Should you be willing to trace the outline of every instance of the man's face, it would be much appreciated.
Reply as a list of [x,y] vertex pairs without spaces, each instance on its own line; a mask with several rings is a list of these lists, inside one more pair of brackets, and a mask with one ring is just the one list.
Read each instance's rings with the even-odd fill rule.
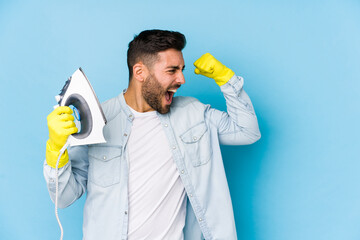
[[158,58],[156,62],[149,68],[149,74],[146,78],[143,84],[141,89],[143,97],[150,107],[162,114],[169,112],[173,97],[176,91],[181,85],[185,83],[183,71],[185,67],[182,52],[174,49],[170,49],[158,53]]

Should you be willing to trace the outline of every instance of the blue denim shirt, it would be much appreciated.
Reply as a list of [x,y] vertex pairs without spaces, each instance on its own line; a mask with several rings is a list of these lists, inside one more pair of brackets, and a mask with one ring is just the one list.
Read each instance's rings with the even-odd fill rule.
[[[172,151],[174,160],[187,194],[187,212],[184,230],[184,238],[188,240],[207,239],[237,239],[232,205],[219,144],[232,145],[241,145],[254,143],[260,138],[260,134],[256,116],[251,101],[243,89],[243,78],[234,75],[221,89],[226,100],[227,112],[223,112],[212,108],[191,97],[174,97],[170,111],[166,114],[158,114]],[[122,94],[103,103],[102,107],[108,122],[103,131],[107,143],[84,146],[70,147],[68,150],[70,162],[59,170],[59,207],[64,208],[70,205],[87,191],[86,200],[84,208],[83,239],[90,240],[104,239],[109,240],[127,239],[128,223],[128,162],[127,143],[134,117],[131,113]],[[55,170],[44,162],[44,174],[50,195],[53,201],[55,196]]]

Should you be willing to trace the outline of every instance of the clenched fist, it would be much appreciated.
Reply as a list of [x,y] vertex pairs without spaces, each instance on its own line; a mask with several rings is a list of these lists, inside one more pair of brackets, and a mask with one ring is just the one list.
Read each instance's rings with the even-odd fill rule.
[[226,83],[233,77],[234,73],[231,69],[228,68],[215,58],[209,53],[206,53],[199,58],[199,59],[194,62],[195,69],[195,73],[203,75],[210,78],[214,79],[216,83],[220,86],[224,85]]

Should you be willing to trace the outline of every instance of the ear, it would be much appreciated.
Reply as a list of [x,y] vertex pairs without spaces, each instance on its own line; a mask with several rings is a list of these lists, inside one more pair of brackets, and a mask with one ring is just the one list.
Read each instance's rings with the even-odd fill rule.
[[141,62],[137,62],[133,67],[133,78],[137,80],[138,81],[142,82],[147,78],[149,73],[147,67]]

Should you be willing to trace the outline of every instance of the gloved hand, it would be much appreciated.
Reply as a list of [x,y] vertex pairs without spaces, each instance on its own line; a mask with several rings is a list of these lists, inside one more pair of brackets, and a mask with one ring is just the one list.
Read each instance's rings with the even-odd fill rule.
[[221,86],[228,82],[233,76],[235,74],[232,70],[228,68],[219,61],[213,57],[210,53],[206,53],[199,58],[199,59],[194,62],[195,69],[195,73],[203,75],[210,78],[213,78],[218,85]]
[[[69,107],[65,106],[58,107],[47,116],[47,120],[49,132],[49,140],[47,141],[46,152],[46,160],[48,165],[54,168],[56,167],[56,163],[61,149],[65,144],[69,135],[77,132],[78,130],[75,125],[74,121],[74,117],[71,115],[73,112]],[[60,168],[67,164],[69,160],[68,154],[66,150],[60,159],[58,167]]]

